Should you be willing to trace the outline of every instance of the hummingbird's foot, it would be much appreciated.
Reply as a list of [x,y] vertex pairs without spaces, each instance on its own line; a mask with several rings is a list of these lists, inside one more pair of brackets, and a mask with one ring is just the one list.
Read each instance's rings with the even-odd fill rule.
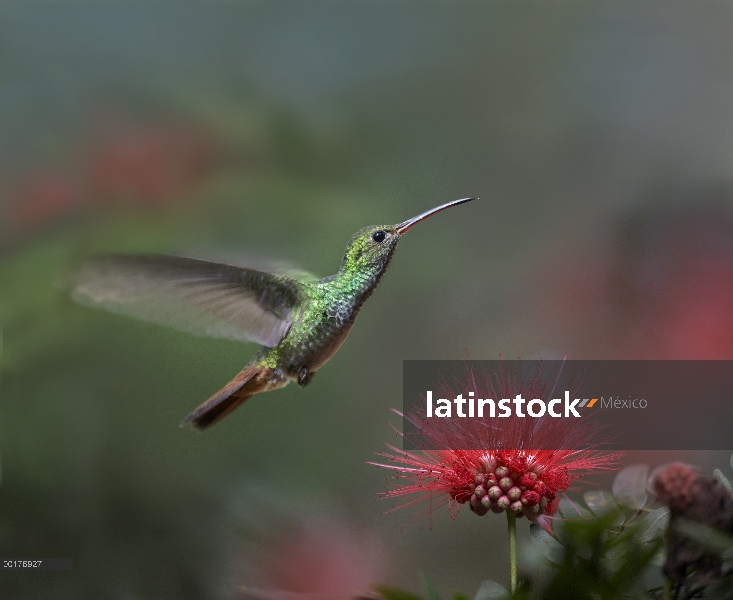
[[298,377],[297,382],[301,387],[305,387],[311,380],[315,373],[310,371],[306,367],[302,367],[298,373]]

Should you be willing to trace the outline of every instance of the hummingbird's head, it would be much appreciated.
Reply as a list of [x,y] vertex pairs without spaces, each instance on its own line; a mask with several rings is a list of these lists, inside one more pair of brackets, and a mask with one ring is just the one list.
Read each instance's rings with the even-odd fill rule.
[[342,269],[362,271],[378,271],[386,268],[402,234],[398,230],[399,225],[378,225],[363,228],[356,232],[349,241],[342,265]]
[[401,237],[412,227],[430,216],[448,208],[472,200],[472,198],[466,198],[447,203],[398,224],[392,225],[381,225],[365,227],[354,234],[349,243],[340,269],[345,270],[367,272],[382,272],[387,266]]

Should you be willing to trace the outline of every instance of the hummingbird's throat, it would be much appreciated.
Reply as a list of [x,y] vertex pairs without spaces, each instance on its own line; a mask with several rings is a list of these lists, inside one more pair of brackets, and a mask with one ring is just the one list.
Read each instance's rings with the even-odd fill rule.
[[[377,287],[393,256],[396,248],[396,243],[386,255],[382,257],[380,261],[358,266],[354,265],[345,265],[339,272],[333,280],[328,293],[332,295],[332,300],[343,307],[348,307],[349,314],[343,321],[353,320],[361,307]],[[344,318],[345,312],[340,309],[339,314]]]

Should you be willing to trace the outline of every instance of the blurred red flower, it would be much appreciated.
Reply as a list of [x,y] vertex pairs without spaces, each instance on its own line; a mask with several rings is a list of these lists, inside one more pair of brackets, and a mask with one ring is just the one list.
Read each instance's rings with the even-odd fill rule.
[[[509,511],[518,517],[524,516],[547,529],[551,529],[543,516],[555,514],[559,503],[558,494],[568,489],[572,479],[597,471],[617,468],[621,453],[610,454],[594,449],[601,441],[598,428],[587,422],[579,425],[572,419],[539,418],[535,419],[513,417],[502,419],[498,428],[491,417],[466,419],[427,418],[418,411],[405,417],[419,432],[418,451],[404,451],[389,445],[390,453],[379,453],[393,464],[370,463],[393,471],[392,488],[381,495],[386,499],[416,494],[415,498],[392,510],[427,502],[429,507],[417,516],[434,515],[449,511],[455,519],[461,504],[467,504],[476,515]],[[462,394],[485,398],[513,398],[520,394],[523,398],[542,399],[553,393],[553,379],[543,381],[541,364],[526,376],[503,369],[492,377],[483,372],[477,377],[469,366],[465,383],[460,384]]]
[[303,519],[297,527],[290,528],[287,534],[274,541],[266,571],[268,588],[306,594],[314,594],[337,597],[363,595],[368,593],[374,581],[385,575],[386,564],[384,550],[372,532],[332,516],[329,520],[314,518]]
[[82,215],[123,207],[131,207],[154,210],[177,207],[188,202],[193,203],[203,198],[190,193],[214,171],[221,159],[219,144],[213,137],[191,123],[151,124],[126,123],[115,120],[100,126],[93,137],[82,145],[78,158],[65,168],[39,166],[3,185],[0,191],[0,233],[6,241],[16,242],[33,232]]
[[539,288],[546,291],[533,306],[538,319],[547,329],[547,337],[579,357],[602,359],[728,360],[733,359],[733,313],[730,309],[733,287],[733,194],[726,188],[699,189],[659,192],[665,200],[624,212],[608,230],[592,228],[592,236],[572,236],[547,248],[537,266],[523,280],[523,294]]
[[74,178],[62,173],[49,169],[35,171],[4,192],[6,194],[4,203],[9,204],[5,216],[13,230],[27,231],[63,218],[83,208],[87,202],[83,188]]
[[116,125],[109,125],[103,129],[89,160],[89,177],[96,194],[110,201],[124,204],[135,202],[145,205],[164,205],[175,201],[209,174],[216,158],[216,145],[210,137],[190,125],[162,125],[142,127]]

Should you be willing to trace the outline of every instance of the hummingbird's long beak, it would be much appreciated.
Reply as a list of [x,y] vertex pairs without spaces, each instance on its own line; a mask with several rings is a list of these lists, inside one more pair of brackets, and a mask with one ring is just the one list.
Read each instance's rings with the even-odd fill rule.
[[465,198],[453,201],[452,201],[427,211],[398,225],[396,231],[399,234],[403,234],[419,222],[435,214],[453,206],[474,200],[474,198]]

